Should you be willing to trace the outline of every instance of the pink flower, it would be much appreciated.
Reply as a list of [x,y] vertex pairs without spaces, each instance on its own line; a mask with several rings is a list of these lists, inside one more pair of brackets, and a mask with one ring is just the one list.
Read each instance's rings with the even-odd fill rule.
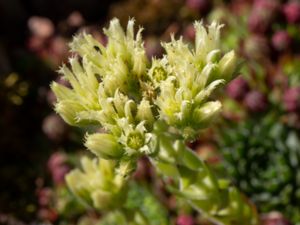
[[143,158],[139,159],[137,164],[137,168],[133,176],[136,180],[143,180],[151,177],[151,173],[152,173],[150,164],[147,158]]
[[249,87],[248,83],[245,79],[241,77],[237,77],[237,78],[231,81],[227,86],[226,91],[228,95],[232,98],[236,100],[242,100],[249,91]]
[[272,44],[274,48],[278,51],[282,51],[288,49],[290,47],[292,40],[288,33],[285,31],[279,31],[275,33],[272,38]]
[[50,19],[43,17],[34,16],[28,19],[28,26],[33,35],[39,36],[39,37],[43,38],[47,38],[51,36],[54,32],[54,26]]
[[58,218],[58,212],[57,214],[56,210],[47,208],[42,208],[40,209],[39,209],[38,213],[38,217],[44,220],[47,220],[51,222],[55,222]]
[[193,225],[195,224],[194,219],[192,216],[188,215],[181,214],[183,215],[179,215],[177,218],[176,223],[178,225]]
[[278,212],[272,212],[262,216],[262,225],[291,225],[288,220],[284,218],[282,214]]
[[69,166],[65,165],[63,165],[58,167],[57,167],[53,170],[51,171],[52,175],[53,182],[56,184],[63,184],[65,181],[65,176],[70,170]]
[[211,9],[212,5],[212,1],[210,0],[186,0],[186,3],[187,7],[191,9],[192,10],[197,11],[202,14],[205,14],[206,13]]
[[62,184],[65,182],[64,178],[65,176],[70,170],[69,166],[66,164],[67,158],[67,157],[64,153],[58,152],[57,152],[53,154],[52,155],[48,161],[48,167],[52,177],[54,183],[60,185],[58,184]]
[[254,35],[250,35],[245,41],[244,46],[244,51],[246,56],[252,59],[259,60],[266,58],[270,53],[270,47],[267,39],[263,35],[259,35],[258,34]]
[[162,46],[161,48],[160,41],[155,37],[148,37],[145,41],[145,48],[147,57],[150,59],[153,57],[160,57],[162,55],[163,51]]
[[51,171],[55,169],[57,167],[63,166],[66,162],[67,161],[67,157],[64,153],[60,152],[57,152],[53,153],[50,157],[48,161],[48,169]]
[[295,1],[293,1],[284,5],[283,10],[283,12],[286,18],[289,23],[296,23],[300,22],[300,3]]
[[183,33],[183,37],[187,40],[190,41],[194,41],[195,37],[195,29],[193,25],[194,24],[189,24],[185,29]]
[[276,17],[279,11],[279,3],[275,0],[257,0],[255,2],[249,17],[248,22],[248,27],[251,32],[262,33],[266,32]]
[[293,87],[288,89],[287,89],[284,94],[283,99],[284,106],[287,111],[292,112],[300,112],[300,87]]
[[51,202],[51,200],[53,196],[53,191],[49,188],[46,187],[41,189],[38,192],[38,201],[40,206],[49,206]]
[[247,107],[249,111],[254,112],[262,112],[266,110],[268,105],[267,99],[265,95],[258,91],[254,90],[254,91],[249,92],[246,96],[244,100],[244,103],[246,107]]
[[49,114],[44,120],[42,124],[42,129],[43,131],[50,140],[57,142],[61,142],[66,136],[68,128],[66,124],[58,115],[54,114]]

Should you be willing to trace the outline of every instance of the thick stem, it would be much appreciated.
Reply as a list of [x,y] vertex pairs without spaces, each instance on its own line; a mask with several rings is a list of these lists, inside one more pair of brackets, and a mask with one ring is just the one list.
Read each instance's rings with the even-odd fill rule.
[[156,130],[157,144],[157,154],[150,159],[160,173],[166,177],[171,177],[174,181],[175,185],[169,185],[169,189],[176,195],[184,199],[191,204],[192,207],[201,212],[203,216],[220,225],[258,225],[259,221],[255,206],[235,188],[230,185],[230,181],[224,179],[220,179],[215,176],[213,171],[189,148],[184,144],[183,140],[179,140],[177,136],[173,135],[170,135],[170,132],[165,132],[160,130]]

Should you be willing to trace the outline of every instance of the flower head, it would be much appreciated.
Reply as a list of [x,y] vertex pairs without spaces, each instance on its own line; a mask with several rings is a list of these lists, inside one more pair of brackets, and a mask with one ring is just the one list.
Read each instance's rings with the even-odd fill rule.
[[156,120],[163,120],[171,127],[175,128],[185,138],[193,138],[199,129],[205,128],[219,111],[221,107],[220,102],[211,100],[210,95],[218,86],[231,80],[236,69],[237,59],[233,50],[223,56],[219,46],[221,25],[214,22],[206,28],[201,22],[196,22],[194,26],[195,30],[195,47],[191,48],[188,44],[184,43],[182,39],[176,40],[173,36],[171,42],[162,44],[167,53],[160,59],[153,58],[148,63],[141,35],[141,28],[134,35],[134,21],[130,19],[125,32],[117,19],[113,19],[108,28],[103,30],[108,40],[106,47],[95,40],[91,35],[83,34],[76,37],[70,45],[73,52],[77,53],[81,58],[70,58],[70,68],[64,65],[60,71],[73,87],[69,88],[57,83],[52,83],[52,88],[57,98],[56,110],[66,122],[72,125],[79,125],[100,124],[107,134],[88,134],[86,141],[86,147],[99,157],[106,159],[115,159],[128,162],[128,158],[134,159],[143,154],[153,154],[153,147],[155,140],[153,129]]
[[[195,48],[192,49],[180,39],[176,41],[173,37],[171,42],[162,44],[166,51],[166,56],[162,59],[160,64],[156,62],[159,66],[149,71],[149,76],[159,88],[160,92],[155,102],[159,109],[160,117],[170,125],[176,127],[183,132],[184,130],[193,131],[182,135],[187,137],[192,136],[200,129],[204,127],[203,121],[206,121],[218,112],[221,106],[219,102],[212,102],[208,104],[204,104],[208,99],[214,89],[219,85],[231,80],[237,65],[237,59],[233,50],[221,57],[221,51],[219,47],[220,37],[220,30],[222,26],[214,22],[206,29],[201,23],[196,22],[194,26],[196,31]],[[156,74],[163,74],[166,76],[155,76],[154,70],[156,69]],[[154,78],[163,77],[159,82]]]
[[121,177],[115,174],[115,162],[102,159],[96,160],[97,159],[92,160],[86,157],[81,159],[82,170],[76,169],[72,171],[66,176],[66,180],[68,185],[72,192],[84,202],[91,205],[96,208],[105,210],[110,209],[115,207],[119,207],[123,200],[126,186],[123,185],[123,181]]

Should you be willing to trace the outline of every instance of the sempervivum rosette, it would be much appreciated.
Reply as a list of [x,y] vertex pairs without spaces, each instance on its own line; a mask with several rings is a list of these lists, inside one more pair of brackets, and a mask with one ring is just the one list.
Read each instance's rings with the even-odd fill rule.
[[296,131],[280,123],[273,120],[265,119],[261,121],[255,121],[249,120],[229,129],[222,133],[222,138],[221,147],[224,158],[224,166],[229,174],[234,180],[235,184],[255,202],[261,211],[266,212],[273,210],[277,210],[282,212],[295,223],[299,224],[300,217],[300,138]]

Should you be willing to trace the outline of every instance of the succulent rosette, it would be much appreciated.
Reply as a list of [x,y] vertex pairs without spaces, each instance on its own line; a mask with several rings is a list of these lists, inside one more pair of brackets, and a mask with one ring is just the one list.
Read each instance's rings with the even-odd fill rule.
[[300,152],[300,138],[296,129],[288,127],[280,122],[274,123],[274,118],[265,117],[259,121],[248,119],[245,121],[226,129],[226,132],[222,132],[221,143],[220,148],[222,151],[224,159],[224,168],[230,177],[232,177],[236,185],[254,201],[262,212],[268,212],[274,210],[282,212],[292,221],[297,225],[299,221],[300,210],[299,206],[300,200],[299,178],[300,172],[299,168]]

